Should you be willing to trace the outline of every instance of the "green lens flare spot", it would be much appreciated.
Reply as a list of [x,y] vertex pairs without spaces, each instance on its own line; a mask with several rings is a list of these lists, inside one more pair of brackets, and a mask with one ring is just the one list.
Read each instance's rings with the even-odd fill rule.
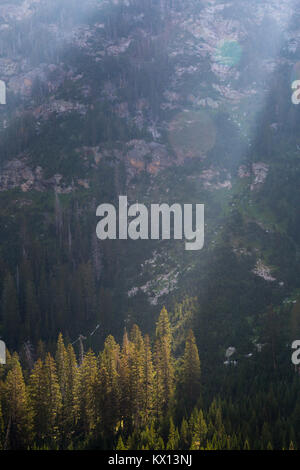
[[230,67],[237,65],[239,63],[242,56],[242,47],[237,41],[233,40],[225,40],[220,43],[217,47],[215,57],[216,61],[221,64]]

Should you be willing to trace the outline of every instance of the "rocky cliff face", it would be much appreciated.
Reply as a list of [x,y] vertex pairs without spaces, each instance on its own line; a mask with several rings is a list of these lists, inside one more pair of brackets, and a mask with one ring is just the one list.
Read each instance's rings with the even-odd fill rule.
[[[228,112],[227,118],[238,128],[243,147],[239,152],[246,153],[252,137],[251,124],[264,105],[266,95],[271,88],[274,71],[279,65],[291,67],[297,55],[300,32],[291,26],[295,17],[295,3],[290,1],[247,2],[195,1],[177,2],[130,2],[89,1],[80,7],[70,0],[63,3],[33,0],[23,0],[1,5],[1,43],[0,76],[6,83],[11,102],[18,100],[18,106],[11,105],[8,111],[1,109],[6,128],[15,115],[20,116],[25,111],[33,116],[37,128],[52,115],[63,116],[77,113],[84,118],[92,106],[91,101],[107,101],[113,114],[147,133],[147,141],[141,139],[136,150],[120,155],[121,160],[125,158],[129,174],[135,174],[144,169],[152,174],[171,164],[181,164],[189,157],[200,157],[204,159],[215,144],[216,134],[215,123],[211,123],[211,115],[217,114],[218,110]],[[103,66],[107,68],[110,57],[112,63],[126,63],[122,73],[103,74],[97,84],[91,83],[93,70],[96,77]],[[145,89],[133,99],[125,95],[135,84],[131,73],[146,77]],[[194,133],[203,133],[193,143],[185,129],[187,123],[194,128]],[[61,98],[65,86],[71,87],[66,99]],[[151,88],[159,89],[154,106]],[[145,166],[145,156],[154,161]],[[171,149],[162,148],[167,142],[171,144]],[[174,138],[178,132],[181,139],[179,143]],[[74,60],[70,60],[71,50],[74,54]],[[154,64],[148,76],[146,71]],[[201,177],[205,182],[205,172]]]

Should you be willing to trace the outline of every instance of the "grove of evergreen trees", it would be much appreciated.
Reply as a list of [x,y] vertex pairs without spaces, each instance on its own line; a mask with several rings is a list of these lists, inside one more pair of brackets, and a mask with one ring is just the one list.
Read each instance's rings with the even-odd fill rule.
[[[258,388],[257,394],[243,399],[241,380],[236,400],[222,398],[218,395],[207,404],[203,398],[205,385],[201,382],[201,366],[193,330],[187,332],[183,357],[175,357],[172,348],[173,343],[171,327],[167,310],[163,308],[157,321],[155,337],[153,343],[148,335],[143,336],[138,326],[134,325],[129,333],[125,330],[122,345],[118,344],[111,335],[106,338],[103,350],[97,355],[90,349],[78,361],[73,347],[70,343],[66,344],[61,333],[58,338],[54,357],[41,347],[38,358],[31,368],[22,366],[22,360],[17,353],[10,354],[7,350],[7,364],[0,366],[0,449],[54,449],[181,450],[268,449],[295,449],[297,444],[297,427],[300,417],[300,405],[292,406],[299,380],[297,376],[292,376],[290,389],[278,383],[264,395]],[[276,405],[279,394],[283,406],[280,413]],[[230,377],[231,385],[235,381]]]

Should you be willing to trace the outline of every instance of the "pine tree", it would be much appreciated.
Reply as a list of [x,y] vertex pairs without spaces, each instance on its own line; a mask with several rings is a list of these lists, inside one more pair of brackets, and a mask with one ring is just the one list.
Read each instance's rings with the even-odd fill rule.
[[159,436],[155,444],[154,450],[164,450],[165,448],[164,442],[162,437],[160,436]]
[[43,445],[45,441],[47,435],[48,429],[46,406],[45,401],[45,385],[44,368],[41,359],[38,359],[34,366],[30,376],[29,383],[29,392],[33,413],[33,419],[35,435],[35,440],[38,445]]
[[119,369],[119,377],[118,381],[120,385],[120,402],[121,418],[124,424],[125,431],[130,432],[133,411],[132,410],[133,393],[132,386],[132,372],[131,368],[132,364],[132,346],[129,340],[128,335],[126,329],[123,336],[123,341],[122,348],[120,356]]
[[225,431],[223,422],[222,417],[222,413],[220,405],[219,405],[215,399],[214,399],[211,405],[210,406],[208,414],[208,437],[211,438],[215,435],[217,436],[217,441],[220,442],[224,440],[226,441]]
[[196,344],[195,338],[192,330],[189,330],[188,335],[186,342],[184,355],[183,368],[183,395],[187,410],[190,411],[193,407],[199,397],[200,391],[200,363],[198,351]]
[[67,361],[66,392],[64,402],[65,411],[66,419],[66,426],[69,427],[69,434],[71,435],[74,431],[79,418],[79,397],[77,394],[78,389],[79,373],[77,364],[76,360],[76,356],[72,345],[70,343],[67,348]]
[[161,418],[164,401],[163,392],[164,392],[163,387],[162,373],[161,366],[161,356],[160,345],[158,341],[156,341],[154,349],[154,396],[153,394],[155,416],[158,421]]
[[48,352],[44,365],[40,359],[36,363],[30,377],[29,385],[30,397],[33,410],[34,428],[38,445],[50,445],[55,448],[58,446],[61,417],[62,399],[54,360]]
[[156,399],[161,402],[160,408],[166,411],[171,401],[174,391],[174,369],[173,360],[171,352],[171,345],[172,341],[171,328],[167,310],[163,307],[156,326],[156,335],[155,356],[156,388]]
[[98,411],[96,400],[96,391],[98,383],[98,373],[96,357],[92,351],[88,351],[80,367],[79,374],[78,389],[75,391],[79,399],[80,419],[81,423],[81,428],[85,436],[87,436],[96,428],[98,417]]
[[60,333],[58,337],[56,353],[55,358],[56,362],[57,374],[59,384],[62,397],[62,399],[64,399],[66,392],[66,386],[67,364],[67,354],[66,349],[64,343],[62,334]]
[[145,350],[144,341],[142,337],[141,333],[137,325],[134,325],[131,334],[132,342],[132,346],[130,354],[130,376],[132,399],[132,414],[133,424],[135,428],[138,428],[141,424],[143,413],[144,395],[143,397],[144,389],[144,354]]
[[123,414],[120,410],[120,402],[123,395],[121,388],[120,378],[119,374],[120,368],[120,353],[119,346],[111,335],[107,337],[104,345],[104,349],[99,358],[100,368],[100,385],[101,393],[100,406],[102,410],[103,422],[105,432],[110,436],[114,433],[118,422],[120,421]]
[[192,438],[191,450],[200,450],[201,448],[205,448],[205,441],[207,434],[207,427],[202,410],[197,411],[195,408],[190,419],[190,430]]
[[244,450],[250,450],[250,447],[248,439],[246,439],[244,443],[243,451]]
[[[154,421],[152,420],[150,424],[151,425],[146,426],[145,430],[141,432],[138,440],[138,444],[136,447],[140,449],[149,450],[163,450],[164,448],[164,444],[162,439],[157,433],[155,427]],[[131,447],[129,448],[133,448],[135,447]]]
[[5,434],[4,449],[26,449],[30,444],[32,437],[32,415],[29,401],[21,367],[17,356],[14,356],[13,361],[14,364],[11,370],[8,372],[5,384],[5,405],[4,409],[6,418],[5,427]]
[[183,418],[180,430],[180,449],[185,450],[189,449],[190,447],[190,435],[188,423],[186,419],[184,418]]
[[171,345],[172,339],[171,328],[168,313],[165,307],[164,306],[160,313],[158,320],[156,324],[156,336],[157,340],[165,339],[169,348],[171,349]]
[[123,440],[121,435],[120,434],[116,448],[116,450],[120,450],[122,451],[127,450],[125,445],[124,444]]
[[51,355],[48,353],[45,360],[44,369],[45,391],[45,404],[47,412],[47,417],[48,429],[47,436],[52,442],[54,444],[58,441],[59,437],[59,428],[60,416],[62,405],[62,399],[57,375],[55,362]]
[[62,334],[60,334],[58,338],[56,356],[57,373],[62,399],[61,421],[60,425],[61,429],[61,444],[64,449],[71,440],[72,433],[74,433],[78,419],[78,402],[76,394],[76,390],[78,382],[78,372],[75,353],[73,347],[69,343],[67,351],[64,345]]
[[147,423],[150,417],[152,416],[153,412],[154,401],[153,397],[154,389],[154,372],[152,360],[152,354],[150,342],[150,338],[147,334],[145,337],[143,356],[143,390],[142,394],[143,400],[143,422]]
[[163,392],[163,408],[167,409],[169,405],[173,395],[174,391],[174,371],[173,360],[169,346],[167,337],[160,338],[160,361],[159,365],[161,373]]
[[179,442],[180,438],[178,430],[175,426],[172,418],[170,418],[170,421],[169,434],[166,449],[167,450],[177,450],[179,447]]

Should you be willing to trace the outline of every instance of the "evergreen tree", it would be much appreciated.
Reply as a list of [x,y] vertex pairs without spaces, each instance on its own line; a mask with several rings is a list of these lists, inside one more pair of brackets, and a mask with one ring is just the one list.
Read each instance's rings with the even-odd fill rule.
[[48,417],[46,409],[45,396],[46,391],[45,388],[45,379],[43,362],[39,358],[34,366],[30,376],[29,383],[29,392],[33,413],[33,418],[35,435],[35,439],[36,443],[40,446],[44,444],[46,440],[48,432]]
[[244,443],[243,450],[250,450],[250,447],[248,439],[246,439]]
[[116,450],[120,450],[122,451],[126,450],[126,446],[125,446],[121,435],[120,434],[116,448]]
[[143,401],[143,422],[146,424],[153,413],[154,400],[153,396],[154,390],[154,372],[152,358],[152,354],[149,335],[145,335],[145,339],[143,355],[143,383],[142,385],[143,389],[142,393]]
[[67,392],[66,391],[67,368],[67,354],[66,349],[64,343],[62,334],[60,333],[58,337],[56,353],[55,359],[56,361],[57,375],[61,393],[62,397],[63,400]]
[[174,392],[174,371],[173,358],[171,352],[172,339],[170,322],[169,321],[167,310],[163,306],[156,327],[156,335],[155,356],[156,388],[156,400],[160,400],[160,406],[163,410],[167,410]]
[[158,320],[156,324],[156,336],[157,340],[162,340],[163,338],[166,340],[167,346],[171,349],[172,338],[171,327],[169,319],[168,313],[165,307],[164,306],[160,313]]
[[170,418],[170,421],[169,434],[166,449],[167,450],[176,450],[179,448],[179,444],[180,438],[178,430],[175,426],[172,418]]
[[46,402],[48,418],[48,435],[54,443],[58,440],[59,434],[59,428],[60,416],[62,405],[62,401],[60,389],[57,374],[55,362],[51,355],[48,353],[45,360],[44,369],[45,379],[46,395]]
[[101,392],[99,396],[100,400],[99,405],[102,410],[103,422],[103,428],[109,437],[114,434],[116,427],[122,416],[124,419],[125,414],[121,408],[120,410],[120,405],[121,397],[123,396],[121,388],[119,370],[120,372],[120,353],[119,346],[111,335],[107,337],[104,345],[104,349],[99,358],[100,366],[100,388]]
[[98,373],[96,357],[92,351],[88,351],[80,367],[79,374],[78,387],[76,391],[79,401],[80,419],[81,429],[86,437],[96,428],[98,417],[98,412],[95,395],[98,382]]
[[191,450],[199,450],[205,448],[205,441],[207,434],[207,427],[202,410],[197,411],[195,408],[191,416],[189,425],[190,427],[190,432],[192,437]]
[[192,330],[189,330],[188,335],[186,342],[184,355],[183,368],[183,395],[187,410],[190,411],[193,407],[199,397],[200,391],[200,363],[198,351],[196,344],[195,338]]
[[57,376],[62,398],[61,423],[60,421],[61,435],[61,444],[64,449],[70,441],[72,434],[75,430],[78,419],[78,398],[76,394],[78,382],[78,371],[75,354],[72,345],[69,344],[67,350],[64,345],[62,334],[60,333],[58,338],[56,356]]
[[190,433],[188,423],[186,419],[184,417],[181,424],[180,433],[180,449],[185,450],[186,450],[190,448]]
[[79,405],[78,386],[79,376],[78,367],[74,350],[72,345],[70,343],[67,348],[67,352],[66,383],[66,390],[63,404],[64,408],[64,414],[66,418],[65,425],[66,429],[68,429],[68,435],[71,436],[74,432],[76,430],[76,426],[79,419]]
[[144,341],[142,337],[141,333],[137,325],[134,325],[131,333],[132,343],[131,354],[130,369],[132,400],[132,415],[133,423],[134,427],[138,428],[141,424],[143,415],[144,395],[145,388],[144,387],[144,360],[145,350]]
[[32,436],[32,415],[30,405],[22,371],[18,358],[14,355],[12,368],[8,373],[6,379],[4,392],[5,394],[5,405],[4,409],[5,413],[5,432],[4,449],[27,449],[31,442]]
[[120,385],[120,403],[121,417],[123,421],[125,429],[129,431],[131,426],[133,410],[132,409],[133,392],[132,387],[132,373],[131,369],[132,361],[132,346],[129,340],[128,335],[126,329],[123,338],[123,343],[121,352],[120,356],[119,369],[119,377],[118,381]]
[[161,418],[164,401],[163,391],[163,384],[161,366],[160,368],[161,360],[161,356],[160,345],[158,341],[156,341],[154,349],[154,406],[155,416],[158,421]]
[[59,426],[61,418],[62,399],[54,360],[49,353],[47,354],[44,365],[40,359],[36,363],[30,377],[29,387],[34,419],[34,427],[38,444],[43,445],[48,444],[56,448],[58,445],[60,434]]

